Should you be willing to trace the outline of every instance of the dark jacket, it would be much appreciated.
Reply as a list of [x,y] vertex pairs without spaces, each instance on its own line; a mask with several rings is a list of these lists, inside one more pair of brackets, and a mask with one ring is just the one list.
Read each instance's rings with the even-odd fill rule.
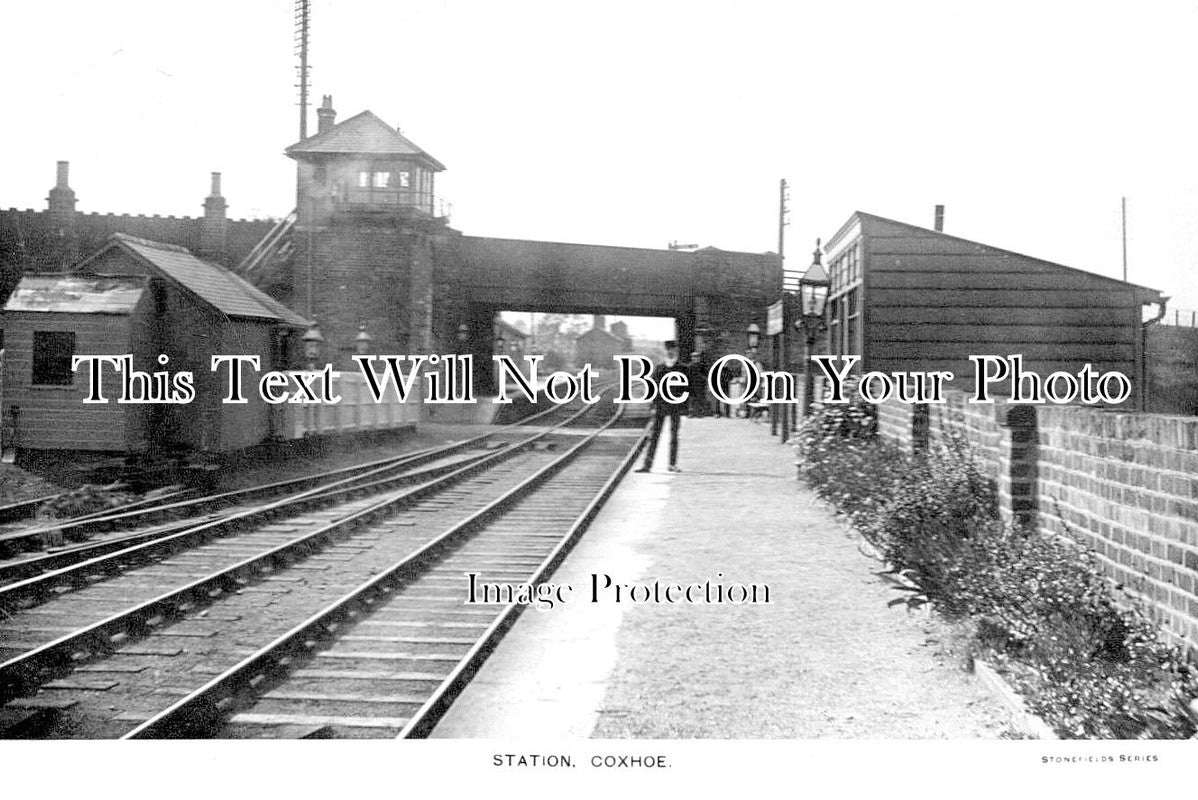
[[653,380],[657,387],[658,391],[653,401],[653,406],[658,413],[669,414],[681,414],[685,412],[689,402],[689,398],[678,403],[670,403],[662,398],[661,388],[666,375],[672,373],[677,373],[687,377],[687,382],[680,384],[683,388],[693,392],[693,382],[690,378],[688,366],[680,361],[671,366],[667,366],[664,362],[655,368],[653,375]]

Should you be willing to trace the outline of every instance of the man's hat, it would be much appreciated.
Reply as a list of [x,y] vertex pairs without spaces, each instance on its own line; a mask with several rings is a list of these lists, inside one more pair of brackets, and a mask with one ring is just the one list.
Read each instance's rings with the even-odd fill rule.
[[664,348],[668,350],[669,349],[677,349],[677,342],[674,340],[666,340],[664,343]]

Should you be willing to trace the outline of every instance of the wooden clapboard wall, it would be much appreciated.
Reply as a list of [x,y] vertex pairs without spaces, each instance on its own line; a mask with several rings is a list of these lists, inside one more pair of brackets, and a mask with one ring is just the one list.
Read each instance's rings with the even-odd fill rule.
[[1097,371],[1119,370],[1132,380],[1134,405],[1143,388],[1142,305],[1161,301],[1157,291],[926,229],[858,212],[863,248],[863,367],[867,370],[953,370],[959,386],[969,381],[974,371],[968,355],[1024,355],[1024,367],[1045,376],[1059,369],[1075,373],[1089,362]]
[[113,451],[141,450],[146,446],[141,423],[147,407],[115,402],[120,394],[121,376],[109,367],[103,370],[102,387],[108,402],[88,404],[81,402],[87,396],[89,373],[85,368],[76,371],[72,384],[60,386],[32,385],[34,331],[75,333],[75,355],[122,355],[130,352],[130,333],[133,316],[144,313],[147,305],[143,297],[133,315],[116,314],[52,313],[14,311],[8,313],[5,350],[3,413],[10,416],[18,408],[14,442],[6,443],[20,448]]

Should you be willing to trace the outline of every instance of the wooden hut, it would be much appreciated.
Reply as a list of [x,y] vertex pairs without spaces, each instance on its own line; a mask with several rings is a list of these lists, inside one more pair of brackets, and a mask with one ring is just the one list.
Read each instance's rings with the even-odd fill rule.
[[[199,259],[180,247],[118,234],[68,274],[25,276],[5,306],[4,415],[18,449],[138,452],[157,446],[216,452],[240,450],[271,438],[278,423],[275,412],[258,397],[256,374],[248,373],[242,381],[246,404],[224,404],[224,372],[211,371],[213,354],[259,355],[263,370],[293,367],[300,334],[310,323],[221,266]],[[122,376],[109,368],[103,386],[108,403],[86,403],[89,370],[71,371],[71,358],[83,355],[131,355],[134,369],[147,373],[192,371],[196,398],[189,403],[119,404]]]
[[1023,355],[1024,369],[1046,376],[1058,370],[1076,374],[1087,362],[1100,371],[1120,371],[1132,381],[1133,395],[1124,405],[1144,407],[1144,305],[1157,305],[1147,315],[1150,319],[1165,299],[1155,290],[931,230],[857,211],[826,244],[826,260],[831,286],[826,310],[829,353],[861,355],[856,372],[950,370],[958,377],[954,385],[963,386],[975,373],[969,355]]

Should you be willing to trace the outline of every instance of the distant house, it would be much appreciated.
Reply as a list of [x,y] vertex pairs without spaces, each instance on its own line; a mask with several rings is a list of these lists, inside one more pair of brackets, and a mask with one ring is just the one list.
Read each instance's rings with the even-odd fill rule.
[[579,367],[590,364],[596,369],[612,369],[616,366],[613,361],[614,356],[631,352],[632,345],[631,340],[627,335],[627,327],[621,322],[614,323],[611,331],[607,330],[604,315],[595,315],[592,328],[574,339],[574,363]]
[[[210,371],[212,355],[259,354],[263,371],[295,366],[300,333],[311,323],[222,267],[200,259],[180,247],[118,234],[68,274],[24,276],[5,305],[4,421],[17,448],[50,450],[139,451],[161,446],[227,452],[256,444],[272,436],[273,410],[258,398],[256,374],[244,375],[245,404],[224,404],[227,374]],[[71,371],[72,357],[84,355],[132,355],[134,368],[147,373],[192,371],[195,378],[195,400],[185,404],[119,404],[122,377],[107,367],[103,384],[108,403],[86,403],[89,370]]]
[[951,370],[960,379],[974,374],[969,355],[1023,355],[1024,368],[1044,376],[1059,370],[1076,373],[1088,362],[1098,371],[1118,370],[1131,379],[1134,393],[1128,405],[1144,407],[1144,306],[1163,303],[1158,291],[928,229],[857,211],[826,244],[826,260],[831,286],[826,311],[829,353],[860,355],[857,371]]
[[510,356],[519,364],[523,363],[528,335],[512,325],[501,319],[496,321],[496,354],[505,354]]

